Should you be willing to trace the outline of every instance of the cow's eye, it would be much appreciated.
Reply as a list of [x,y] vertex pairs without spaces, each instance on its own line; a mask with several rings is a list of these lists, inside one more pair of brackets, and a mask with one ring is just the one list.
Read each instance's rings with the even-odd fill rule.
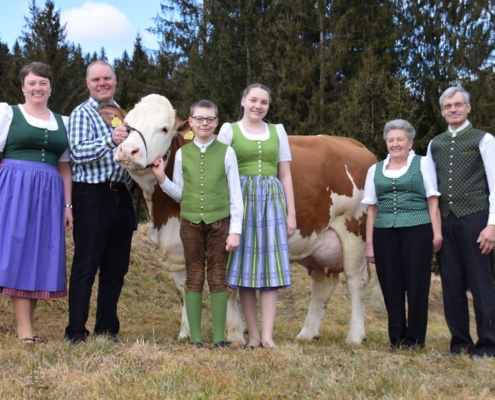
[[161,130],[165,133],[168,133],[168,129],[165,127]]

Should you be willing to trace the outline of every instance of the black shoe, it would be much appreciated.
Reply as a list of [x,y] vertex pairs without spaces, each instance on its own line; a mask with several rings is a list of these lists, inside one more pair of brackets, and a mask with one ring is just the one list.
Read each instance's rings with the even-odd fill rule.
[[65,338],[70,345],[77,345],[86,341],[87,335],[83,334],[75,334],[74,336],[70,336],[66,335]]
[[451,351],[444,354],[447,357],[457,357],[461,354],[460,353],[455,351]]
[[79,337],[73,337],[75,338],[68,339],[68,343],[72,346],[79,345],[77,344],[83,343],[87,340],[84,339]]
[[425,347],[425,345],[421,343],[411,343],[407,344],[404,344],[403,347],[404,349],[414,351],[419,351],[424,349]]
[[108,340],[115,344],[122,345],[126,344],[125,343],[119,339],[116,335],[110,335],[109,337],[108,335]]
[[204,343],[198,342],[191,342],[190,344],[195,347],[198,348],[202,348],[204,347],[203,344]]
[[485,357],[485,355],[483,354],[479,354],[475,353],[470,355],[470,359],[484,359]]
[[216,342],[213,346],[213,348],[221,348],[230,347],[232,344],[232,342],[224,341],[218,341],[220,342]]

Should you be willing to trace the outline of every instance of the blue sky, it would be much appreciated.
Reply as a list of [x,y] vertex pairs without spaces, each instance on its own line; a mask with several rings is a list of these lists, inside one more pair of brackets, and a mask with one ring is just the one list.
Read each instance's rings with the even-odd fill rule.
[[[118,57],[120,58],[125,49],[132,56],[135,39],[138,33],[142,36],[144,47],[151,49],[158,49],[156,38],[145,29],[156,26],[152,19],[160,13],[161,0],[95,0],[91,1],[77,0],[54,0],[55,9],[60,11],[62,23],[67,23],[67,39],[72,42],[80,44],[84,53],[100,52],[101,47],[104,47],[110,61]],[[32,0],[2,0],[0,16],[0,41],[7,44],[11,50],[16,39],[20,36],[25,25],[25,16],[29,17],[29,5]],[[44,10],[45,0],[36,0],[37,7]]]

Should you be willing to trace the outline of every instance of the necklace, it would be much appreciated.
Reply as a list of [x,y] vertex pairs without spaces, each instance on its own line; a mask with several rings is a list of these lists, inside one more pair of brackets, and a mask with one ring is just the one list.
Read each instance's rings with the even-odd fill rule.
[[265,132],[266,128],[264,122],[262,127],[257,129],[258,130],[254,130],[252,129],[247,127],[246,124],[243,123],[243,126],[247,133],[254,134],[259,134]]

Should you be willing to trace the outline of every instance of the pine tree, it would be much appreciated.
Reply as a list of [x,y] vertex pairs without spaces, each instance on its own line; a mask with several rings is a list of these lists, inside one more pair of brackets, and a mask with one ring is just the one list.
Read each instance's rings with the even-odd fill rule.
[[126,50],[121,58],[115,61],[115,71],[119,82],[118,89],[118,101],[120,106],[125,109],[131,109],[144,96],[153,93],[161,94],[160,92],[161,86],[159,82],[159,69],[154,62],[152,62],[142,45],[142,39],[139,34],[135,40],[132,58],[130,58]]
[[9,56],[8,67],[6,75],[4,78],[5,84],[4,92],[6,97],[1,100],[11,104],[17,104],[25,102],[22,94],[21,85],[22,87],[19,77],[19,72],[26,63],[22,53],[22,48],[17,40],[16,40]]
[[400,48],[404,55],[403,59],[408,61],[404,64],[404,72],[409,79],[408,83],[412,93],[420,107],[419,112],[425,116],[424,121],[419,130],[429,139],[446,128],[445,123],[441,116],[438,100],[439,96],[447,87],[459,84],[464,80],[476,80],[482,78],[481,73],[488,65],[492,65],[492,58],[495,48],[495,17],[492,11],[493,2],[489,0],[464,1],[460,0],[449,1],[443,0],[434,0],[415,2],[400,0],[400,12],[396,16],[398,23],[404,30],[399,41]]
[[10,103],[15,100],[15,96],[9,93],[9,75],[10,67],[12,56],[10,55],[8,45],[5,43],[0,42],[0,102],[5,102]]
[[53,88],[49,106],[54,111],[60,113],[67,113],[71,111],[66,101],[67,96],[66,89],[68,82],[72,79],[80,79],[80,77],[74,77],[68,69],[69,48],[66,39],[66,27],[60,23],[60,11],[56,11],[53,1],[49,0],[45,1],[45,8],[42,10],[36,6],[35,0],[33,0],[29,6],[30,14],[30,18],[26,17],[26,28],[21,37],[23,44],[23,55],[27,63],[35,61],[39,61],[50,65],[53,77],[52,84]]
[[75,107],[76,107],[88,98],[88,92],[85,79],[86,73],[86,68],[89,63],[89,54],[83,55],[82,50],[80,45],[70,44],[68,48],[69,57],[67,69],[71,79],[66,80],[65,83],[64,92],[66,96],[62,109],[63,115],[69,115]]
[[[418,125],[418,119],[416,111],[417,107],[406,89],[405,79],[398,74],[394,77],[382,67],[370,49],[363,57],[362,65],[357,73],[350,81],[339,103],[341,108],[339,113],[339,117],[335,124],[340,135],[354,138],[364,144],[371,151],[381,159],[385,157],[387,152],[383,137],[383,129],[387,121],[395,119],[406,119],[414,126]],[[415,147],[422,147],[420,143]]]
[[130,62],[130,58],[126,49],[123,54],[121,59],[116,59],[114,62],[114,67],[117,78],[118,83],[117,87],[116,98],[120,107],[126,110],[130,110],[135,103],[130,98],[130,80],[132,75],[131,71]]

